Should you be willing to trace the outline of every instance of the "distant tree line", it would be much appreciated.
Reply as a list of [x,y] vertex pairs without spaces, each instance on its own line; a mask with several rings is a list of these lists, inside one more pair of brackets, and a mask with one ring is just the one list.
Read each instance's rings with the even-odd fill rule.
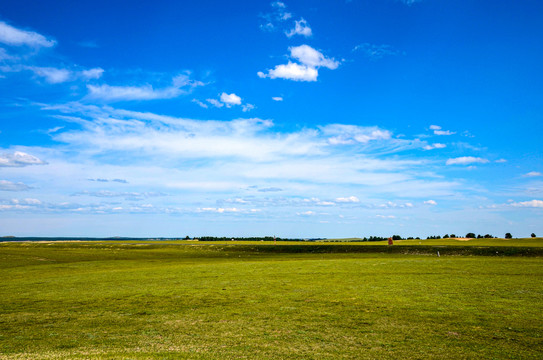
[[[194,239],[200,241],[229,241],[233,240],[238,241],[274,241],[274,237],[270,236],[260,237],[222,237],[204,236],[199,237],[195,237]],[[316,239],[298,239],[284,238],[276,237],[275,240],[278,241],[303,241],[318,240]],[[188,240],[188,235],[186,239]]]

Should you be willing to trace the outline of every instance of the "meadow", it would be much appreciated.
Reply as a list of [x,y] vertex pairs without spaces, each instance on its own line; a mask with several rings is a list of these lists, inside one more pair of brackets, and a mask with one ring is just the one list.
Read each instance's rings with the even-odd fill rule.
[[543,357],[543,268],[541,239],[508,240],[480,239],[488,242],[466,242],[449,244],[446,240],[427,240],[410,243],[395,242],[396,246],[362,243],[283,243],[225,243],[116,241],[100,242],[0,242],[0,359],[384,359],[457,359],[461,358],[516,359],[539,359]]

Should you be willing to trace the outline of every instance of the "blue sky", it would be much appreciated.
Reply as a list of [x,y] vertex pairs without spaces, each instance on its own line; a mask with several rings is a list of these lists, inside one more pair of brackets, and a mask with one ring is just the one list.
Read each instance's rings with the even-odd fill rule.
[[507,231],[518,237],[543,233],[543,153],[541,146],[543,111],[543,4],[539,1],[362,0],[276,1],[190,1],[17,1],[0,2],[0,235],[35,236],[232,236],[335,237],[381,235],[419,236],[476,233],[503,236]]

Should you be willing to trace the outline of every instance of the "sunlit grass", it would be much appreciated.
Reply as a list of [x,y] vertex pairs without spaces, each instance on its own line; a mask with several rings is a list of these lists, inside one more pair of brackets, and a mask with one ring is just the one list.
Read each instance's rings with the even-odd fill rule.
[[183,246],[106,243],[0,244],[2,279],[0,283],[0,358],[10,359],[83,358],[231,359],[246,358],[293,359],[460,358],[535,359],[542,357],[543,263],[541,257],[442,256],[371,253],[284,253],[262,252],[258,246]]

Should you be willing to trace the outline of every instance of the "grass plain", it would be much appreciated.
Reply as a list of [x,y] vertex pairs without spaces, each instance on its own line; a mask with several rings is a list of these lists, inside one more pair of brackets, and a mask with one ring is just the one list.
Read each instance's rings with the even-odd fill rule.
[[[540,252],[527,256],[494,255],[494,246],[541,248],[541,239],[512,241],[496,239],[487,243],[467,242],[448,244],[448,240],[423,240],[418,253],[414,249],[419,241],[404,247],[386,247],[378,244],[361,252],[349,251],[355,245],[289,244],[274,245],[257,243],[201,245],[194,242],[46,242],[0,243],[0,359],[301,359],[420,359],[424,358],[447,359],[539,359],[543,357],[543,260]],[[467,246],[492,248],[483,256],[465,255]],[[461,254],[436,256],[435,249],[454,248],[457,244]],[[402,249],[399,253],[389,252],[389,248]]]

